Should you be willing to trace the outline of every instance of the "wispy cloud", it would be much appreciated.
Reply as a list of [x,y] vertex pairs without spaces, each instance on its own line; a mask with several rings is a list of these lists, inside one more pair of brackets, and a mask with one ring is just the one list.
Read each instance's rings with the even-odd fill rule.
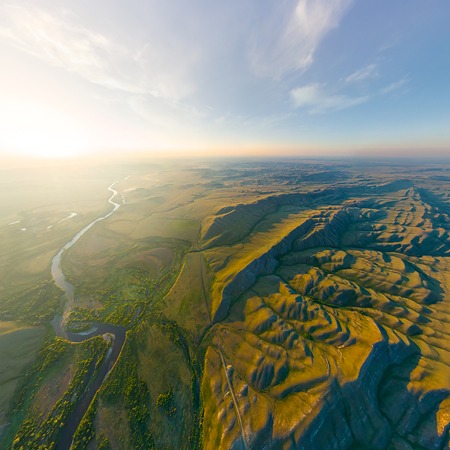
[[266,14],[262,23],[254,32],[250,52],[250,59],[253,70],[259,75],[272,77],[278,79],[290,71],[305,70],[312,64],[315,52],[320,43],[329,32],[338,26],[342,18],[354,0],[288,0],[281,4],[277,3],[269,14]]
[[403,87],[407,84],[409,80],[406,78],[402,78],[404,79],[399,80],[388,85],[381,89],[381,93],[384,94],[388,94],[397,91]]
[[83,27],[72,23],[71,16],[67,12],[58,17],[36,8],[28,8],[12,5],[6,5],[1,8],[4,15],[4,23],[0,28],[0,37],[21,50],[36,57],[53,66],[62,68],[76,74],[89,81],[110,88],[133,92],[140,91],[138,87],[127,83],[119,77],[114,77],[109,74],[108,66],[110,66],[111,52],[117,50],[111,41],[100,33],[93,32]]
[[363,81],[369,79],[377,78],[379,75],[378,65],[376,64],[370,64],[356,71],[347,77],[346,77],[345,81],[348,83],[353,83]]
[[[172,70],[177,62],[174,53],[165,52],[155,44],[138,44],[128,47],[115,39],[81,25],[75,15],[67,11],[49,12],[31,6],[25,7],[11,4],[7,4],[0,7],[3,18],[0,24],[0,39],[52,66],[61,68],[99,86],[135,95],[145,95],[177,101],[192,92],[192,86],[184,75],[186,69]],[[186,57],[184,67],[189,66]],[[134,50],[140,47],[140,51]]]
[[342,94],[338,94],[328,93],[323,85],[316,83],[296,88],[290,91],[290,96],[295,108],[302,108],[313,114],[319,114],[341,110],[356,106],[366,102],[369,100],[369,96],[362,96],[354,97]]

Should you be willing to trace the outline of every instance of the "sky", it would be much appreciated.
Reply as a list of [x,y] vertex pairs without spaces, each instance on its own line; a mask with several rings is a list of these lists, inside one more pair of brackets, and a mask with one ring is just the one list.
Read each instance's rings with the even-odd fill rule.
[[450,3],[446,0],[365,0],[233,0],[229,2],[201,0],[48,0],[16,1],[1,0],[0,5],[0,153],[5,154],[62,157],[78,155],[142,152],[157,155],[305,155],[324,156],[341,155],[450,156]]

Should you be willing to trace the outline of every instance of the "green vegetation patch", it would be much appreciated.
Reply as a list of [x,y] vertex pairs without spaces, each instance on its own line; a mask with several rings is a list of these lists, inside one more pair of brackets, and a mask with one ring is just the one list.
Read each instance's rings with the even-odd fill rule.
[[[187,243],[183,241],[154,239],[140,248],[134,246],[130,247],[128,252],[124,251],[116,255],[108,255],[101,265],[94,265],[80,272],[73,263],[74,253],[64,260],[74,281],[77,298],[77,306],[71,310],[68,320],[69,329],[80,331],[86,329],[92,321],[99,321],[126,326],[137,323],[139,318],[157,308],[165,294],[169,291],[178,274],[187,249]],[[78,273],[75,279],[73,273]]]
[[6,421],[5,416],[18,384],[20,383],[25,374],[25,370],[36,359],[39,349],[43,343],[45,331],[43,327],[25,327],[13,322],[0,322],[0,359],[1,363],[0,376],[0,426]]
[[61,290],[51,281],[43,281],[32,288],[28,289],[8,298],[5,298],[0,304],[0,320],[11,321],[20,321],[30,325],[42,325],[51,321],[56,313],[60,310],[62,294]]
[[[188,219],[168,218],[163,215],[157,215],[144,218],[135,224],[133,233],[130,236],[136,239],[139,239],[151,237],[172,238],[180,239],[188,241],[196,244],[200,226],[198,221]],[[109,227],[115,231],[121,231],[126,229],[128,224],[116,223]]]
[[[138,374],[137,350],[138,346],[135,331],[128,331],[126,341],[119,360],[104,385],[99,395],[102,404],[101,408],[117,408],[118,414],[123,407],[126,414],[126,423],[121,430],[114,429],[104,422],[98,424],[96,432],[108,440],[122,442],[128,441],[135,448],[153,448],[154,440],[149,428],[150,410],[150,395],[147,385]],[[76,434],[81,436],[82,432],[78,430]],[[115,436],[107,435],[113,431]],[[85,433],[90,433],[88,427]],[[75,448],[84,448],[82,445]],[[91,433],[89,437],[94,437]]]
[[175,405],[173,387],[169,388],[167,392],[163,393],[160,394],[157,398],[156,402],[156,406],[162,409],[166,415],[170,417],[174,417],[177,410]]
[[206,328],[210,322],[210,287],[213,276],[202,254],[202,253],[188,253],[179,277],[169,293],[164,300],[163,305],[163,312],[167,318],[174,320],[188,333],[190,338],[194,343],[198,344]]
[[195,420],[191,384],[194,371],[190,358],[188,345],[183,335],[175,323],[164,321],[164,326],[159,320],[157,323],[144,325],[139,331],[140,343],[138,350],[139,366],[139,372],[149,388],[151,401],[150,408],[151,421],[150,426],[157,448],[181,448],[186,443],[191,435]]
[[[89,440],[99,442],[106,439],[113,448],[183,448],[189,441],[189,448],[200,448],[200,419],[199,382],[200,376],[196,358],[191,358],[191,352],[185,337],[175,323],[159,318],[148,321],[127,332],[127,339],[119,360],[98,395],[97,413],[94,419],[87,421],[95,424],[95,433],[92,435],[87,422],[84,433],[89,439],[80,440],[87,444]],[[83,449],[84,445],[76,448]]]
[[[102,337],[98,336],[79,344],[72,344],[60,338],[56,338],[47,342],[39,353],[37,360],[32,369],[27,375],[22,386],[18,393],[10,419],[12,423],[4,436],[0,446],[5,445],[5,448],[24,449],[53,448],[58,438],[58,432],[64,425],[67,417],[75,405],[77,400],[93,381],[106,354],[108,345]],[[60,395],[52,396],[52,391],[58,391],[58,386],[62,387]]]

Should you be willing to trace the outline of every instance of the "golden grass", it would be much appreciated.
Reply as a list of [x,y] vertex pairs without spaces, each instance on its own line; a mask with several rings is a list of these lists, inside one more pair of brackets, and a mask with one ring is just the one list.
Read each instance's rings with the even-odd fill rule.
[[195,342],[198,338],[204,329],[210,322],[210,310],[209,299],[212,274],[205,261],[202,253],[197,252],[188,254],[180,274],[176,282],[169,293],[164,299],[163,312],[169,319],[176,320],[178,324],[188,332]]
[[[426,217],[431,212],[416,195],[401,191],[389,197],[385,196],[379,206],[387,211],[387,215],[364,212],[366,218],[344,228],[340,235],[334,230],[330,232],[334,240],[329,247],[320,247],[322,238],[313,239],[318,232],[326,229],[326,221],[320,222],[307,233],[302,242],[310,238],[312,248],[283,255],[273,275],[259,277],[245,294],[233,300],[231,311],[222,324],[214,326],[215,346],[223,351],[235,392],[245,389],[249,398],[237,398],[248,436],[265,435],[264,427],[255,424],[254,418],[266,400],[272,403],[262,415],[272,415],[274,422],[269,428],[272,438],[292,435],[292,429],[299,436],[313,424],[312,420],[326,405],[323,398],[334,389],[333,382],[342,387],[356,385],[365,377],[368,363],[374,372],[379,364],[387,364],[372,358],[380,346],[388,346],[391,353],[402,347],[404,353],[417,352],[417,364],[403,375],[409,378],[405,395],[422,398],[430,393],[450,389],[449,309],[450,275],[448,257],[412,256],[421,251],[445,251],[447,236]],[[220,301],[223,289],[254,260],[268,251],[306,217],[318,213],[312,210],[283,218],[268,228],[256,227],[251,235],[232,245],[220,245],[206,249],[205,254],[216,275],[213,291],[213,311]],[[235,409],[231,403],[219,357],[215,350],[208,349],[206,359],[202,392],[208,428],[221,430],[204,436],[206,448],[234,446],[240,438]],[[448,422],[449,403],[444,401],[436,410],[436,427],[442,432]],[[380,220],[373,222],[368,218],[371,214]]]
[[225,286],[242,270],[255,259],[268,252],[271,248],[277,244],[288,234],[304,222],[308,218],[306,214],[302,212],[301,213],[288,215],[285,219],[274,223],[269,227],[266,226],[263,232],[253,234],[246,239],[232,246],[215,247],[209,250],[205,250],[204,253],[208,263],[214,271],[216,276],[212,292],[212,315],[216,311],[221,301],[222,292]]
[[77,245],[68,250],[63,259],[63,266],[73,281],[79,280],[83,283],[103,283],[109,274],[116,270],[127,268],[141,270],[153,276],[171,264],[173,260],[173,251],[169,248],[156,246],[159,245],[152,241],[136,241],[128,236],[106,231],[107,225],[100,223],[91,232],[81,238]]

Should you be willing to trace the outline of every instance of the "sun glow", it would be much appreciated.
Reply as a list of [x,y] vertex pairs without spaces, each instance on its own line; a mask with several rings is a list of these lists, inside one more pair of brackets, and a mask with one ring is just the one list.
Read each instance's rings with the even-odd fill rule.
[[15,101],[3,103],[0,108],[0,118],[3,146],[5,151],[45,158],[61,158],[75,156],[89,150],[90,144],[89,136],[86,130],[82,129],[77,121],[70,118],[66,113],[41,104]]

